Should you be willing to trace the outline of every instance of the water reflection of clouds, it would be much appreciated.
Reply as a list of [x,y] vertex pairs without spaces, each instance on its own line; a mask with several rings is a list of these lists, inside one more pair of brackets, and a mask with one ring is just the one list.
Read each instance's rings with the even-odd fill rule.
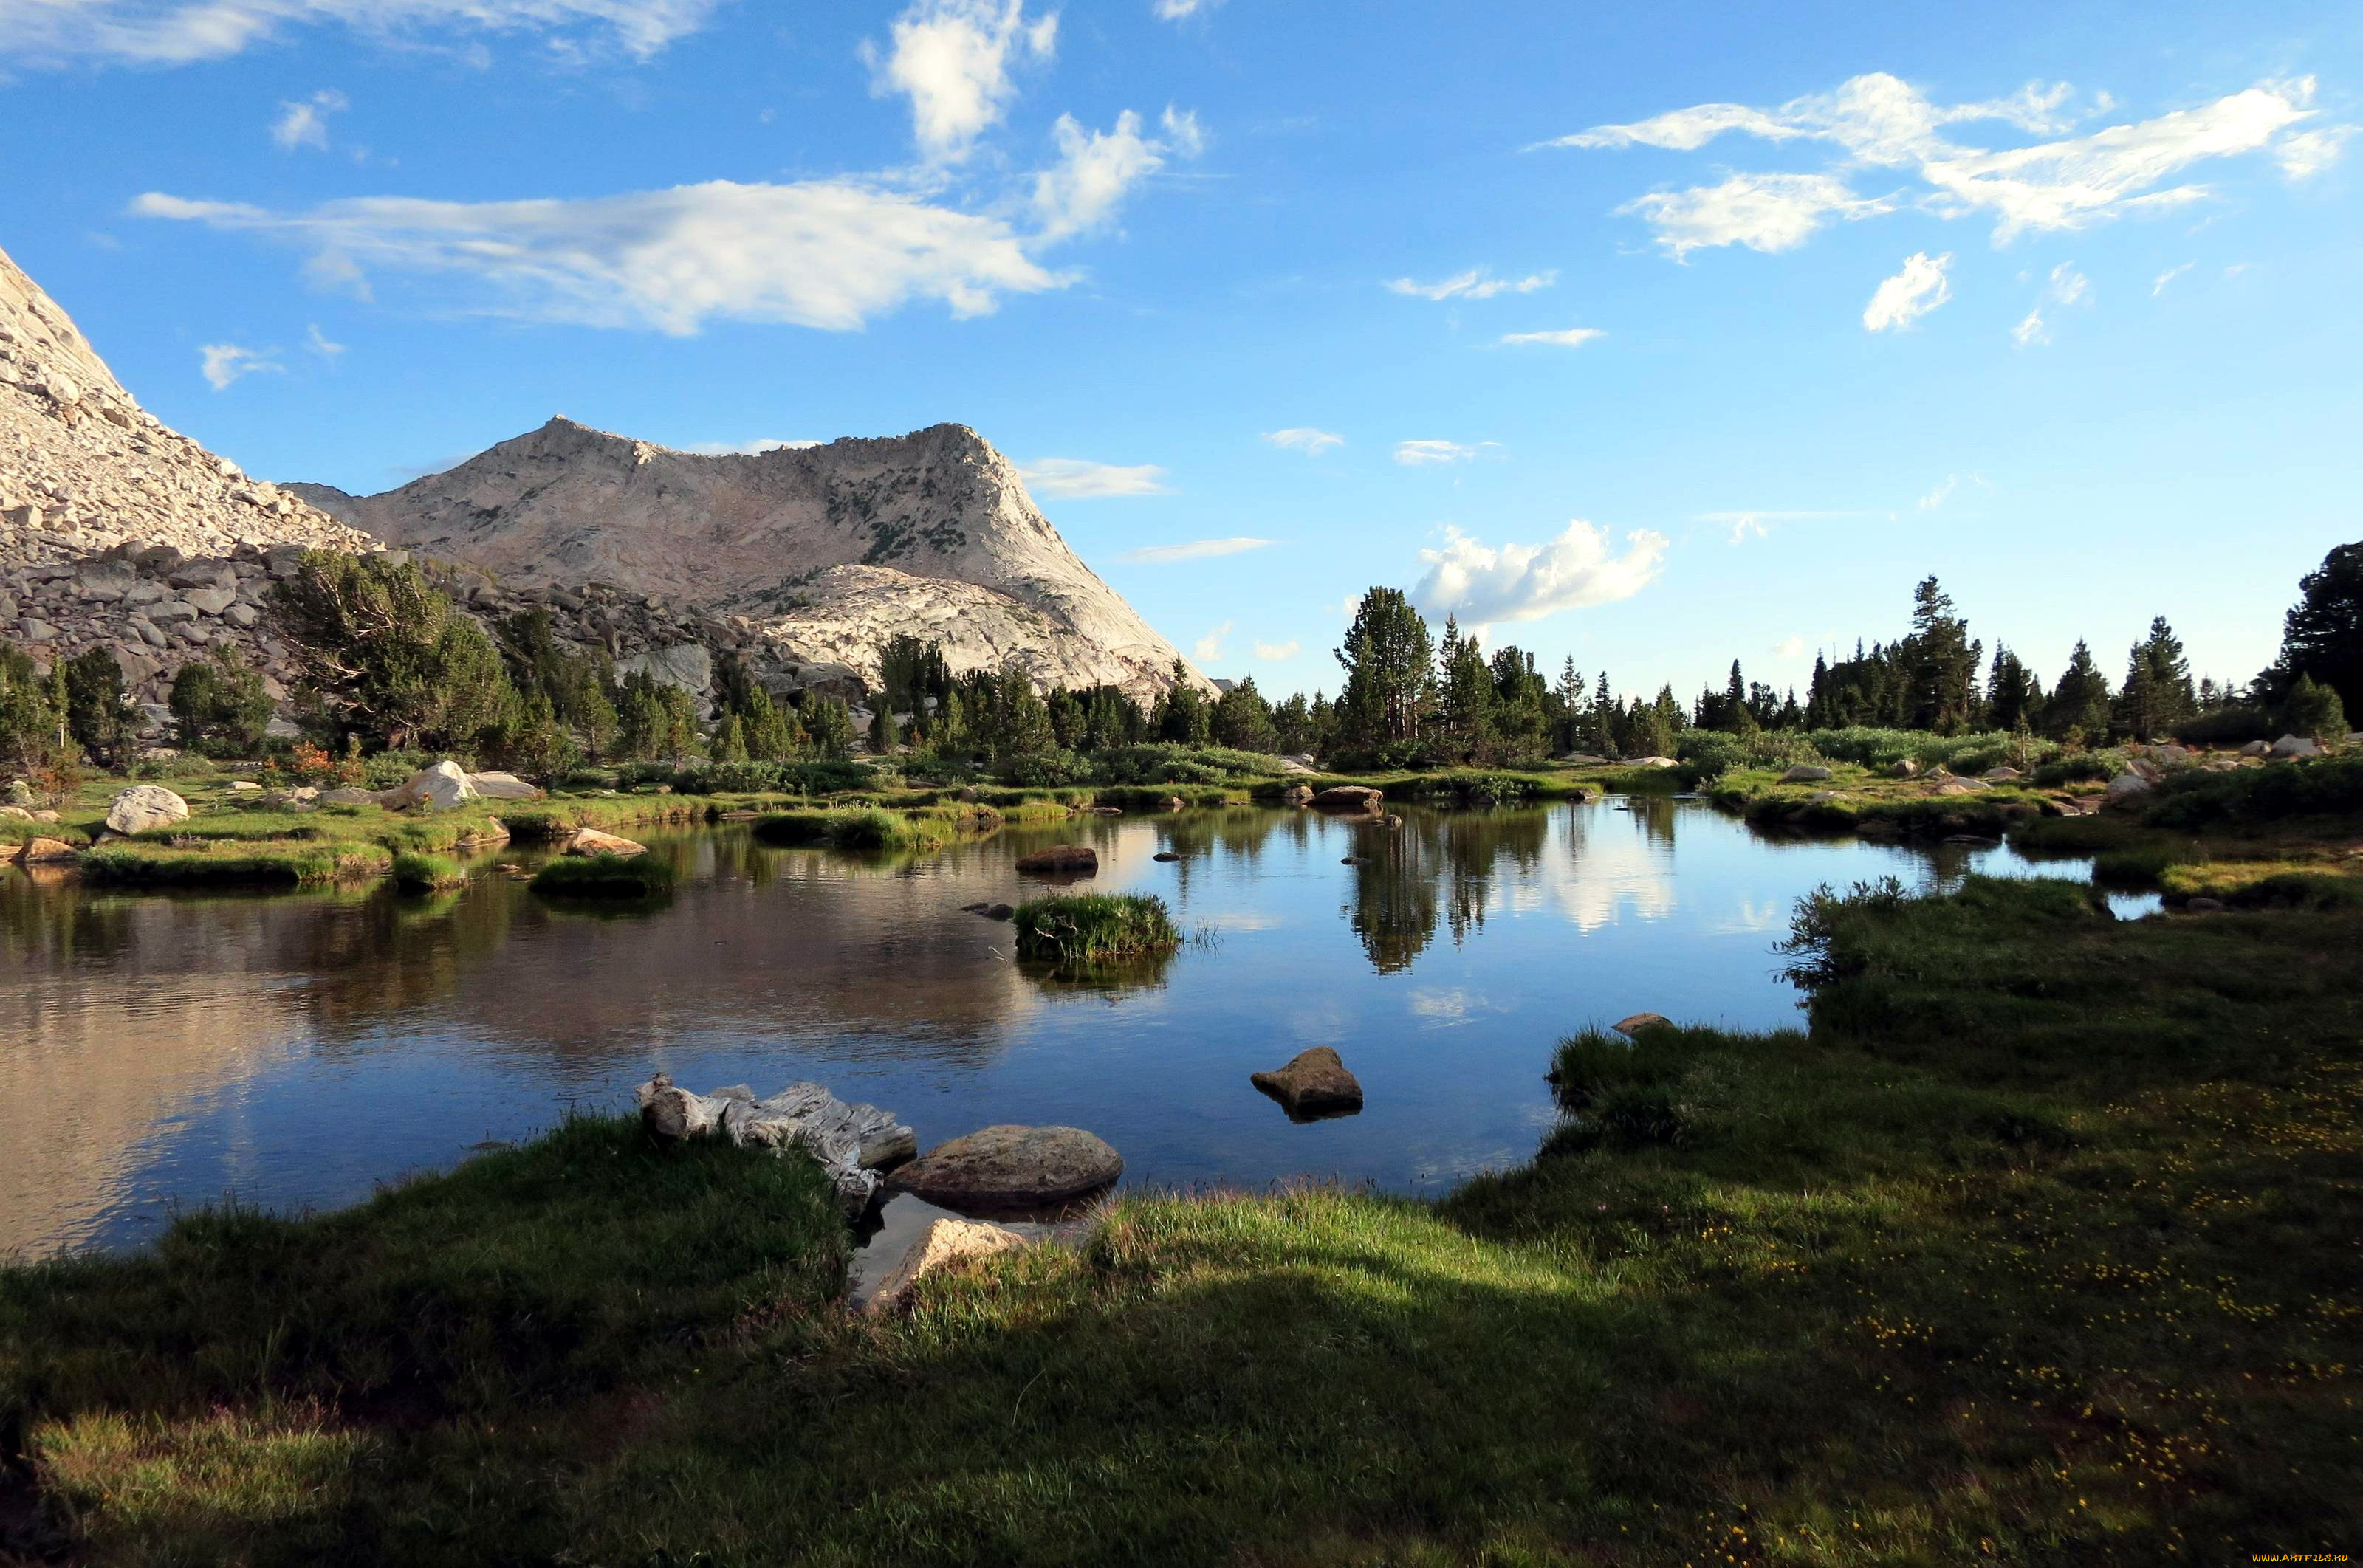
[[1716,918],[1707,929],[1714,935],[1736,935],[1783,931],[1790,922],[1792,903],[1784,900],[1762,903],[1742,897],[1736,911]]
[[1474,1021],[1474,1014],[1509,1012],[1508,1008],[1464,987],[1447,989],[1428,988],[1414,990],[1410,994],[1409,1006],[1414,1015],[1426,1021],[1430,1028],[1452,1027]]
[[1523,915],[1556,910],[1581,931],[1589,933],[1628,918],[1652,922],[1671,916],[1678,906],[1671,845],[1647,832],[1642,820],[1615,820],[1596,832],[1599,807],[1573,806],[1554,823],[1552,852],[1541,857],[1521,880],[1498,880],[1492,888],[1490,907]]

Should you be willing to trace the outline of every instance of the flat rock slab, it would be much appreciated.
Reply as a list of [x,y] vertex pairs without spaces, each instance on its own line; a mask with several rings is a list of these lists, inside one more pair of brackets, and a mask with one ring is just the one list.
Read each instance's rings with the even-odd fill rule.
[[567,841],[563,852],[568,856],[589,856],[604,854],[629,857],[646,853],[646,846],[637,842],[586,827],[578,827]]
[[1332,1047],[1319,1045],[1301,1053],[1279,1070],[1251,1074],[1250,1082],[1255,1088],[1281,1102],[1293,1121],[1309,1121],[1358,1112],[1363,1106],[1363,1089]]
[[893,1313],[907,1307],[921,1279],[962,1263],[1021,1249],[1029,1244],[1030,1238],[999,1225],[946,1216],[932,1220],[900,1261],[861,1304],[862,1310],[874,1314]]
[[1123,1160],[1111,1146],[1093,1133],[1071,1127],[998,1124],[940,1144],[892,1174],[888,1184],[938,1205],[957,1209],[1020,1210],[1046,1208],[1086,1196],[1112,1185],[1123,1174]]
[[186,801],[172,790],[155,785],[133,785],[119,792],[110,805],[105,820],[106,828],[119,834],[133,835],[150,829],[186,820],[190,813]]
[[1346,813],[1376,813],[1382,808],[1383,791],[1373,788],[1356,786],[1335,786],[1321,790],[1312,798],[1311,803],[1315,809],[1325,812]]
[[1098,866],[1097,853],[1091,846],[1073,845],[1050,845],[1022,856],[1015,862],[1015,868],[1020,874],[1060,876],[1095,875]]
[[508,772],[470,773],[466,778],[478,798],[502,800],[530,800],[542,798],[545,791]]
[[78,858],[79,851],[71,844],[54,838],[37,836],[32,838],[17,852],[16,858],[26,864],[50,864],[72,861]]
[[1671,1021],[1662,1015],[1653,1012],[1640,1012],[1627,1017],[1613,1025],[1614,1030],[1630,1039],[1637,1039],[1640,1032],[1652,1028],[1671,1027]]

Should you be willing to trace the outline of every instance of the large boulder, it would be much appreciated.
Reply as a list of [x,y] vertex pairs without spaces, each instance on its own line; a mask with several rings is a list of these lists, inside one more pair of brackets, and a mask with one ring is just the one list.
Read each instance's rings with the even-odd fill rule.
[[587,856],[605,855],[629,857],[647,853],[645,845],[588,827],[576,827],[565,841],[562,853],[570,856]]
[[1339,813],[1376,813],[1383,808],[1383,791],[1374,788],[1348,785],[1337,785],[1322,790],[1314,796],[1310,803],[1316,811]]
[[1363,1089],[1333,1048],[1324,1045],[1303,1051],[1278,1071],[1252,1073],[1250,1079],[1252,1086],[1279,1101],[1295,1121],[1354,1113],[1363,1108]]
[[1123,1173],[1123,1160],[1108,1143],[1088,1132],[1070,1127],[997,1124],[940,1144],[889,1176],[889,1185],[941,1206],[957,1209],[1020,1210],[1045,1208],[1082,1198],[1112,1185]]
[[916,1146],[915,1132],[875,1106],[840,1102],[818,1084],[792,1084],[770,1099],[758,1100],[749,1087],[733,1086],[702,1096],[677,1087],[660,1072],[634,1090],[645,1130],[655,1142],[668,1144],[695,1138],[719,1136],[739,1145],[782,1151],[799,1147],[813,1157],[830,1179],[846,1215],[856,1218],[868,1209],[879,1187],[878,1169],[907,1160]]
[[71,843],[50,837],[37,836],[30,839],[16,854],[20,863],[30,864],[58,863],[75,859],[80,852]]
[[2002,765],[1989,770],[1980,777],[1989,783],[1999,783],[2014,781],[2022,777],[2019,770]]
[[380,803],[391,811],[418,807],[434,810],[449,809],[478,797],[464,768],[447,758],[414,774],[401,785],[379,796]]
[[1631,760],[1629,766],[1654,769],[1661,769],[1676,767],[1680,765],[1677,759],[1661,756],[1647,756]]
[[316,797],[318,803],[335,805],[379,804],[381,798],[378,792],[356,787],[338,787],[322,791]]
[[1004,1227],[971,1220],[941,1216],[931,1222],[863,1305],[863,1310],[875,1314],[892,1313],[906,1308],[921,1279],[967,1261],[1022,1249],[1028,1244],[1028,1238]]
[[1917,777],[1920,771],[1920,766],[1916,759],[1903,758],[1892,765],[1888,771],[1891,777],[1906,779]]
[[2313,738],[2285,734],[2273,743],[2269,752],[2272,756],[2283,758],[2310,757],[2320,755],[2322,748]]
[[529,800],[541,798],[544,793],[542,790],[506,772],[469,773],[467,781],[479,798],[499,800]]
[[2260,758],[2269,756],[2272,751],[2272,744],[2259,738],[2245,744],[2238,750],[2238,755],[2244,757]]
[[188,819],[189,810],[186,801],[173,790],[151,784],[133,785],[119,792],[110,805],[105,825],[115,834],[131,835]]
[[1015,865],[1020,874],[1040,876],[1076,876],[1095,875],[1098,865],[1096,851],[1090,846],[1074,845],[1056,845],[1022,856]]
[[2115,805],[2130,803],[2154,788],[2149,779],[2137,773],[2129,772],[2119,776],[2110,781],[2105,790],[2105,803]]
[[1295,784],[1288,787],[1283,790],[1281,798],[1284,804],[1293,807],[1309,806],[1315,798],[1315,791],[1308,785]]
[[1938,796],[1958,796],[1986,792],[1991,787],[1981,780],[1957,777],[1948,777],[1935,785],[1930,792]]
[[649,651],[616,662],[618,680],[635,674],[646,674],[661,682],[703,697],[710,690],[713,678],[713,660],[710,653],[703,645],[685,643]]
[[1824,782],[1831,778],[1832,773],[1828,767],[1812,765],[1798,765],[1791,767],[1781,776],[1780,783]]

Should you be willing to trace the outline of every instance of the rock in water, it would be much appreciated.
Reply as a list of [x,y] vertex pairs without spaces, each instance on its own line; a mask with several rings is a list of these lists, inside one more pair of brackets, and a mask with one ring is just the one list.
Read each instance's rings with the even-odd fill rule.
[[1625,1018],[1612,1026],[1614,1031],[1625,1035],[1629,1039],[1637,1039],[1640,1032],[1658,1027],[1671,1027],[1670,1021],[1662,1015],[1653,1012],[1640,1012]]
[[1113,1184],[1123,1173],[1123,1160],[1106,1142],[1081,1129],[997,1124],[943,1143],[892,1174],[889,1185],[946,1208],[1004,1212],[1044,1208],[1087,1196]]
[[1322,1045],[1302,1052],[1278,1071],[1254,1073],[1249,1080],[1254,1087],[1281,1102],[1292,1119],[1304,1121],[1358,1112],[1363,1106],[1363,1089],[1333,1048]]
[[1059,845],[1046,847],[1019,857],[1015,867],[1020,874],[1060,876],[1095,875],[1098,866],[1096,851],[1087,845]]
[[25,864],[58,863],[75,859],[79,853],[72,845],[54,838],[37,836],[30,839],[17,854],[17,859]]
[[1028,1244],[1027,1239],[1010,1230],[984,1222],[947,1217],[934,1220],[907,1251],[900,1264],[882,1281],[862,1309],[874,1314],[891,1313],[907,1306],[919,1280],[960,1262],[1021,1249]]
[[134,785],[120,791],[112,801],[105,819],[105,827],[119,834],[131,835],[187,819],[190,812],[184,800],[172,790],[155,785]]
[[566,840],[562,853],[571,856],[586,856],[605,855],[630,857],[646,853],[646,846],[639,843],[587,827],[577,827]]
[[449,809],[478,797],[467,774],[456,762],[445,759],[417,772],[401,785],[379,796],[380,803],[389,810],[403,810],[416,806],[433,810]]
[[1170,851],[1159,851],[1152,856],[1153,860],[1159,863],[1172,863],[1180,861],[1182,857],[1180,854]]
[[661,1072],[635,1089],[645,1129],[660,1143],[719,1134],[740,1145],[782,1150],[798,1146],[813,1156],[829,1177],[849,1217],[860,1215],[878,1193],[878,1170],[908,1159],[917,1147],[915,1132],[878,1107],[838,1101],[823,1086],[793,1083],[768,1099],[758,1100],[747,1086],[732,1086],[703,1097],[679,1088]]
[[1383,792],[1376,789],[1359,786],[1342,785],[1322,790],[1313,797],[1310,803],[1315,809],[1328,812],[1349,813],[1374,813],[1380,812],[1383,803]]
[[1287,787],[1283,791],[1281,798],[1284,804],[1293,807],[1303,807],[1311,805],[1316,792],[1308,785],[1297,784]]

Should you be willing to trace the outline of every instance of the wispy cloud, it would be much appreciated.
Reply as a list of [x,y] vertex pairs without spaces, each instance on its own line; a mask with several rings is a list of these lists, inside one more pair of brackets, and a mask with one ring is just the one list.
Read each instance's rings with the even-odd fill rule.
[[1302,644],[1294,638],[1281,643],[1275,643],[1259,640],[1255,641],[1253,645],[1254,653],[1259,659],[1273,662],[1283,661],[1296,657],[1301,650]]
[[2047,283],[2047,293],[2054,302],[2066,305],[2091,303],[2091,281],[2074,267],[2073,262],[2063,262],[2052,268]]
[[1393,449],[1393,461],[1405,466],[1443,465],[1470,460],[1481,455],[1483,449],[1499,446],[1497,442],[1484,441],[1470,445],[1442,439],[1428,438],[1400,441]]
[[1906,259],[1898,273],[1881,282],[1862,315],[1863,326],[1871,332],[1904,329],[1950,299],[1951,292],[1946,272],[1953,258],[1949,252],[1933,259],[1922,251]]
[[1883,514],[1873,511],[1858,509],[1743,509],[1709,512],[1698,514],[1697,521],[1726,528],[1728,542],[1736,546],[1752,538],[1767,537],[1774,525],[1796,522],[1867,518]]
[[342,26],[363,37],[399,38],[441,30],[472,34],[538,35],[558,59],[616,51],[642,60],[705,25],[717,0],[12,0],[0,6],[0,54],[14,61],[54,64],[82,59],[144,65],[177,65],[231,57],[303,27]]
[[331,362],[347,351],[347,346],[329,340],[316,323],[307,326],[305,348],[314,354]]
[[306,147],[325,152],[329,145],[327,116],[349,107],[345,95],[332,89],[322,89],[303,101],[282,101],[280,116],[272,125],[271,133],[273,143],[285,151]]
[[2159,297],[2173,280],[2191,270],[2195,263],[2187,262],[2160,272],[2154,281],[2151,292],[2153,297]]
[[968,158],[978,138],[1002,120],[1016,93],[1012,69],[1022,62],[1048,60],[1055,52],[1058,21],[1056,12],[1027,21],[1019,0],[918,0],[892,23],[886,49],[865,42],[862,55],[873,71],[872,93],[880,96],[901,94],[910,100],[914,138],[923,156],[935,162],[956,162]]
[[1345,444],[1345,437],[1313,426],[1284,428],[1265,433],[1261,438],[1275,447],[1300,451],[1315,456]]
[[[1646,195],[1619,210],[1644,216],[1676,259],[1703,246],[1739,244],[1771,251],[1800,244],[1828,215],[1860,217],[1904,204],[1898,197],[1858,195],[1849,181],[1856,171],[1901,171],[1922,186],[1910,204],[1945,218],[1988,215],[1997,244],[2028,232],[2079,229],[2130,213],[2183,205],[2211,194],[2205,184],[2174,182],[2198,163],[2262,152],[2273,155],[2291,178],[2302,178],[2334,160],[2351,126],[2297,128],[2315,116],[2313,78],[2269,81],[2196,106],[2074,137],[2066,134],[2082,116],[2068,109],[2074,93],[2067,84],[2032,85],[2008,98],[1945,105],[1892,74],[1875,72],[1768,110],[1735,104],[1704,104],[1626,125],[1601,126],[1539,145],[1584,149],[1650,147],[1690,152],[1725,134],[1829,144],[1843,155],[1830,173],[1733,175],[1721,184]],[[1941,133],[1972,121],[2002,125],[2045,139],[1996,150],[1966,144]],[[2112,106],[2096,97],[2094,113]]]
[[1117,558],[1130,564],[1162,564],[1228,556],[1270,547],[1275,541],[1256,537],[1240,536],[1237,537],[1199,540],[1170,545],[1142,547],[1126,553]]
[[1224,641],[1235,625],[1235,622],[1226,621],[1195,641],[1193,651],[1194,659],[1201,667],[1215,663],[1225,657]]
[[1154,0],[1153,12],[1159,20],[1177,21],[1210,12],[1221,4],[1221,0]]
[[1574,327],[1564,329],[1503,334],[1498,340],[1502,345],[1546,345],[1570,348],[1576,348],[1605,335],[1602,328]]
[[1625,550],[1616,552],[1606,531],[1577,519],[1556,538],[1539,545],[1509,544],[1492,548],[1454,530],[1448,533],[1443,548],[1420,552],[1427,570],[1410,592],[1411,600],[1429,616],[1456,615],[1465,626],[1524,621],[1629,598],[1658,576],[1669,540],[1646,528],[1626,534]]
[[275,359],[276,349],[254,349],[233,344],[218,343],[201,346],[200,351],[200,371],[215,392],[224,391],[246,375],[261,372],[283,373],[284,367]]
[[1799,657],[1807,650],[1809,644],[1803,636],[1792,635],[1773,645],[1768,651],[1776,657],[1792,659]]
[[2010,335],[2014,345],[2021,349],[2049,343],[2052,339],[2039,306],[2033,310],[2012,329]]
[[1061,116],[1053,128],[1059,160],[1036,176],[1033,203],[1041,241],[1054,241],[1104,225],[1135,185],[1164,168],[1172,156],[1194,157],[1204,144],[1204,135],[1194,115],[1168,107],[1161,117],[1162,136],[1144,136],[1140,115],[1128,109],[1120,113],[1114,129],[1104,132],[1084,128],[1071,116]]
[[1096,499],[1170,493],[1162,482],[1166,470],[1156,465],[1115,465],[1078,458],[1047,458],[1019,465],[1019,472],[1029,487],[1048,496],[1062,499]]
[[1432,283],[1421,283],[1406,277],[1389,281],[1385,286],[1395,293],[1439,302],[1453,299],[1483,300],[1506,293],[1528,293],[1551,286],[1557,279],[1556,271],[1547,271],[1514,280],[1494,277],[1487,268],[1478,267]]

